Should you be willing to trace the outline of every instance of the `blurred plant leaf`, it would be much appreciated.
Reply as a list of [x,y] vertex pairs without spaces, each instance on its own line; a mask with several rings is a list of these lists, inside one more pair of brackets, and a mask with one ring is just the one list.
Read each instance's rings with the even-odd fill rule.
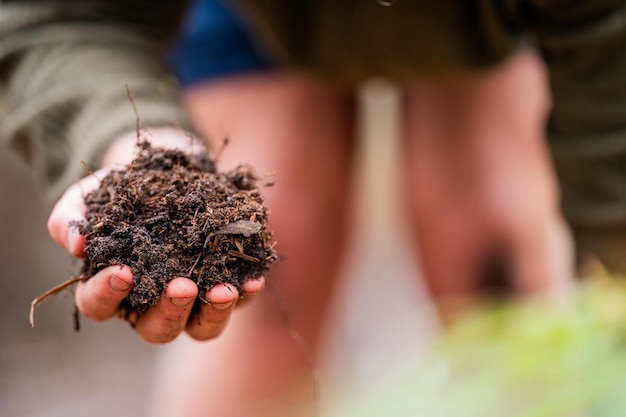
[[345,400],[330,413],[329,417],[376,416],[407,417],[611,417],[626,416],[626,280],[604,278],[588,281],[579,288],[569,305],[550,305],[536,301],[516,302],[481,308],[448,331],[430,354],[391,372],[385,377],[368,386],[365,393]]

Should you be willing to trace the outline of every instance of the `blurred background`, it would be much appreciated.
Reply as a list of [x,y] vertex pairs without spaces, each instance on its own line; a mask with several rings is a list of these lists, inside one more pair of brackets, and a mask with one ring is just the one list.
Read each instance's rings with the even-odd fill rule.
[[73,296],[68,292],[51,299],[36,309],[36,327],[31,329],[27,319],[31,300],[45,291],[69,278],[80,266],[64,251],[55,245],[47,234],[46,223],[48,211],[36,193],[28,166],[5,147],[0,153],[0,319],[0,416],[69,416],[140,415],[150,390],[150,371],[156,349],[139,342],[128,327],[118,322],[95,324],[83,320],[81,333],[74,332],[72,322]]
[[[35,316],[36,327],[31,330],[28,320],[29,305],[33,298],[70,277],[80,266],[50,240],[46,230],[48,210],[38,197],[27,166],[5,147],[0,153],[0,318],[0,415],[4,417],[57,417],[146,416],[160,354],[166,353],[167,346],[149,346],[138,339],[127,324],[115,320],[104,323],[92,323],[83,319],[80,333],[73,331],[73,297],[70,291],[59,295],[38,306]],[[367,381],[424,350],[433,339],[437,329],[432,308],[425,297],[404,231],[403,217],[394,203],[395,180],[393,170],[398,144],[398,93],[394,86],[382,81],[372,81],[360,91],[360,131],[353,200],[353,233],[344,268],[342,284],[335,300],[335,310],[330,320],[324,364],[318,371],[321,376],[321,405],[340,394],[345,386],[358,389],[360,381]],[[384,286],[384,299],[378,294]]]

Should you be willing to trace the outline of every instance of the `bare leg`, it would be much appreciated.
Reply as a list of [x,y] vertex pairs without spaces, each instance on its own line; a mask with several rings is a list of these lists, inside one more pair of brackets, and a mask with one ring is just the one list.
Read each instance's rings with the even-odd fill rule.
[[[270,228],[274,229],[278,252],[286,257],[272,271],[268,281],[281,295],[293,326],[302,336],[309,350],[315,351],[344,241],[344,211],[352,132],[352,98],[347,94],[296,75],[276,74],[238,77],[204,85],[187,92],[184,98],[203,136],[211,140],[214,150],[221,146],[224,136],[228,135],[231,140],[218,162],[221,169],[228,168],[243,162],[253,164],[260,175],[273,172],[276,186],[262,189],[271,210]],[[236,311],[224,334],[214,342],[198,343],[185,338],[174,345],[163,367],[155,408],[157,416],[261,416],[266,405],[294,402],[311,406],[312,384],[306,358],[283,325],[276,301],[267,289],[249,304]],[[307,415],[310,410],[302,410],[298,415]]]
[[508,282],[514,290],[526,294],[559,289],[571,276],[571,259],[568,235],[559,210],[557,185],[544,141],[544,126],[549,104],[545,75],[535,56],[527,52],[519,54],[490,72],[452,81],[416,82],[406,88],[407,184],[409,191],[409,204],[420,251],[420,258],[428,287],[439,307],[445,310],[444,301],[451,298],[469,300],[482,294],[489,283],[485,281],[485,269],[489,257],[498,256],[506,263]]

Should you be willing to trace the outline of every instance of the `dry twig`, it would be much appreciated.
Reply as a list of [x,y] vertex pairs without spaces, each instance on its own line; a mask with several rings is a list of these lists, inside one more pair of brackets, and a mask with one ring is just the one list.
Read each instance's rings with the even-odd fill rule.
[[31,302],[29,314],[29,322],[34,329],[34,310],[37,305],[42,302],[64,290],[67,288],[72,286],[78,282],[85,281],[91,277],[84,275],[79,275],[68,280],[52,288],[41,295],[37,297]]

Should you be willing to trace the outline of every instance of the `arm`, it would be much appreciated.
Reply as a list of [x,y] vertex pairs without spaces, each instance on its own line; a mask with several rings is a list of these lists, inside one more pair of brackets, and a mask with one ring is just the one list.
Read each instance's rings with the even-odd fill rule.
[[[84,240],[69,223],[84,218],[83,193],[99,185],[93,175],[76,182],[85,172],[79,161],[86,161],[90,167],[107,167],[130,160],[135,142],[135,116],[123,85],[128,82],[140,113],[142,125],[150,128],[155,144],[173,147],[189,147],[189,136],[179,128],[167,127],[175,124],[191,131],[191,126],[178,100],[175,84],[161,57],[168,37],[172,34],[181,7],[138,1],[112,4],[93,2],[10,2],[2,4],[0,16],[0,66],[5,106],[1,131],[2,139],[18,150],[33,167],[40,186],[49,198],[58,200],[49,218],[48,228],[54,240],[76,257],[83,256]],[[129,317],[142,339],[159,344],[169,341],[185,330],[194,338],[205,339],[217,336],[225,326],[238,297],[237,291],[218,284],[207,296],[213,302],[201,309],[203,328],[197,326],[198,320],[188,320],[192,303],[198,291],[196,285],[186,278],[174,278],[157,305],[140,317]],[[114,316],[121,300],[127,296],[133,284],[133,275],[129,268],[112,267],[103,270],[77,288],[76,303],[83,315],[96,320],[104,320]],[[251,293],[260,290],[263,280],[252,280],[243,288]],[[135,12],[139,9],[148,10],[150,14]]]
[[[173,35],[184,6],[175,1],[176,6],[155,6],[149,2],[137,0],[123,3],[90,1],[86,2],[2,2],[0,17],[0,66],[4,105],[0,139],[14,148],[27,160],[34,170],[39,187],[51,201],[57,199],[68,186],[85,173],[79,161],[84,160],[91,167],[99,167],[101,155],[116,138],[135,129],[135,117],[125,92],[124,83],[128,83],[140,112],[142,124],[149,127],[178,124],[190,131],[192,127],[178,100],[175,82],[162,58],[168,39]],[[149,15],[135,12],[139,10],[153,10]]]

